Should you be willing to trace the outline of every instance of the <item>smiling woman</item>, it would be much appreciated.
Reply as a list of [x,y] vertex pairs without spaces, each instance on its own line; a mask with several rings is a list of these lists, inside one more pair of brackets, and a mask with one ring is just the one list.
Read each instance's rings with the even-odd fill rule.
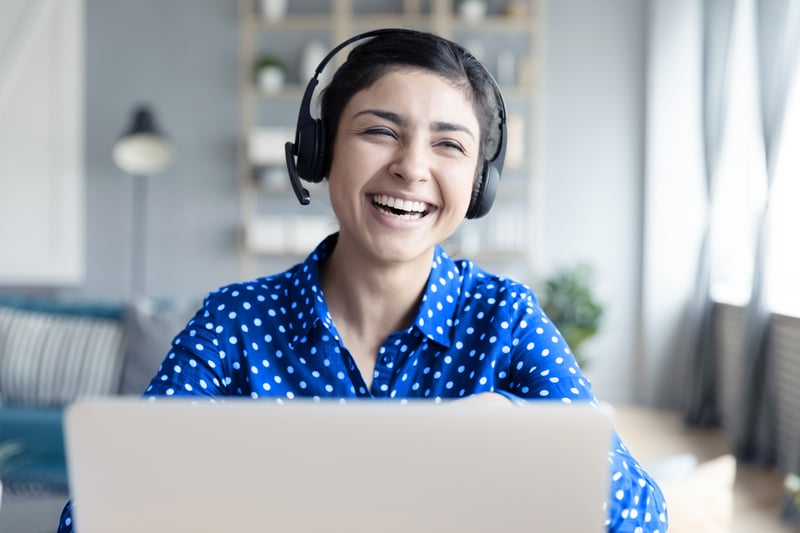
[[[563,337],[542,309],[530,287],[486,271],[467,259],[452,260],[441,246],[465,218],[486,216],[492,205],[505,158],[505,108],[500,91],[484,67],[461,46],[429,33],[395,29],[370,32],[347,41],[358,42],[323,94],[321,119],[312,119],[308,107],[317,79],[309,83],[300,112],[295,142],[287,145],[287,164],[300,200],[305,199],[298,179],[314,182],[328,179],[331,203],[341,229],[323,240],[304,261],[281,273],[228,285],[208,294],[201,308],[174,341],[171,349],[145,392],[146,396],[247,397],[281,402],[301,398],[428,400],[440,402],[500,403],[509,406],[539,400],[596,404],[591,388]],[[606,526],[609,531],[665,532],[667,510],[660,490],[615,434],[608,452],[610,468]],[[71,508],[65,508],[59,531],[72,531]]]

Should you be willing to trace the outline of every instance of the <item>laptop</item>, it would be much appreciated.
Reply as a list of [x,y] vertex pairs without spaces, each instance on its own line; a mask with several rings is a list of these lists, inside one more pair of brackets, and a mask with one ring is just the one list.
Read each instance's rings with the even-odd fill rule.
[[539,402],[517,407],[411,401],[406,403],[379,401],[291,401],[283,404],[245,399],[208,400],[117,398],[76,402],[65,413],[65,433],[70,487],[77,533],[275,532],[533,532],[583,533],[601,530],[605,519],[604,503],[609,491],[610,422],[606,411],[587,405]]

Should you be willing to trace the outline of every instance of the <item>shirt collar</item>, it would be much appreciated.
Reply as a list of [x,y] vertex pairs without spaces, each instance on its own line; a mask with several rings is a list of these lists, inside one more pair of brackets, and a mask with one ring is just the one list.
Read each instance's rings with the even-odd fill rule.
[[434,252],[431,271],[418,313],[413,324],[423,335],[445,347],[449,347],[451,343],[451,331],[454,326],[454,321],[463,282],[463,275],[457,265],[441,247],[437,245]]
[[[463,280],[463,275],[457,265],[441,247],[436,245],[431,270],[418,312],[410,329],[415,328],[426,337],[448,348],[451,343],[451,335]],[[338,239],[338,233],[329,236],[312,251],[303,262],[295,267],[294,280],[290,289],[291,301],[297,304],[297,309],[303,313],[299,315],[306,318],[296,325],[295,331],[308,331],[318,321],[322,321],[329,329],[333,329],[331,316],[322,292],[319,265],[330,256]]]
[[330,329],[332,325],[332,319],[327,304],[324,300],[320,275],[320,264],[330,256],[338,239],[338,233],[334,233],[326,238],[307,256],[305,260],[286,273],[286,278],[291,284],[287,291],[292,305],[296,305],[296,312],[294,316],[298,317],[298,322],[294,326],[293,330],[303,335],[312,328],[318,321],[322,322]]

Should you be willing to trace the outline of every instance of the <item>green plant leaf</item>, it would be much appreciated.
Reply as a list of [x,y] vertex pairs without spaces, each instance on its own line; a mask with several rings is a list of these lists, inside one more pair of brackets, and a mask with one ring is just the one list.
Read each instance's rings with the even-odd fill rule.
[[257,72],[262,68],[271,67],[277,67],[286,72],[287,68],[286,64],[280,59],[276,56],[265,54],[257,58],[254,64],[254,71]]
[[579,365],[584,368],[588,365],[589,361],[580,356],[578,349],[584,342],[596,334],[599,328],[604,309],[602,305],[596,300],[591,287],[593,269],[587,263],[580,263],[574,266],[558,270],[550,277],[545,280],[542,296],[542,308],[559,330],[572,351]]

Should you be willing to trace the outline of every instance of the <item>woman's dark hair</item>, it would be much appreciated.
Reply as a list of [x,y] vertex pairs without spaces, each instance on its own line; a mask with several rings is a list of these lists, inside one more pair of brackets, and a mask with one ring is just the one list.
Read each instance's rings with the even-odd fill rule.
[[399,67],[410,67],[423,69],[439,75],[453,83],[454,87],[461,88],[472,102],[480,127],[480,158],[477,169],[479,173],[485,160],[491,160],[497,152],[500,112],[496,84],[481,63],[464,48],[453,42],[430,33],[407,31],[400,31],[378,35],[354,47],[346,60],[336,72],[321,96],[321,118],[325,132],[327,150],[326,174],[330,167],[330,158],[342,112],[354,94],[369,87],[391,69]]

